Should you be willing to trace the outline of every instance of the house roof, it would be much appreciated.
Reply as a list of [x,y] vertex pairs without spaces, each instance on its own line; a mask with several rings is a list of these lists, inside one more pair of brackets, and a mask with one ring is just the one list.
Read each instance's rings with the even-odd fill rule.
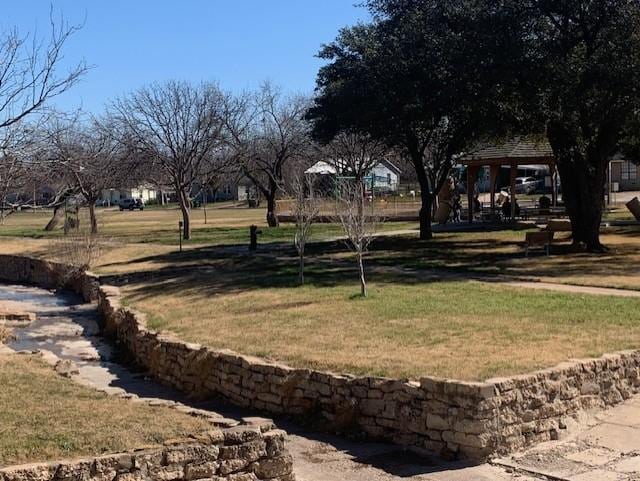
[[480,146],[471,153],[462,156],[461,163],[473,163],[482,161],[491,163],[501,161],[508,162],[521,161],[533,164],[544,162],[554,162],[554,157],[553,152],[549,143],[545,140],[535,140],[517,137],[499,144],[493,144]]
[[337,168],[324,161],[318,161],[313,165],[305,171],[305,174],[331,175],[337,174]]
[[385,165],[388,168],[398,175],[402,173],[402,170],[389,160],[385,159],[386,160],[382,160],[379,164]]
[[[338,172],[344,170],[338,166],[329,163],[325,161],[318,161],[304,172],[307,174],[330,175],[338,174]],[[391,170],[397,174],[401,174],[401,170],[391,162],[385,159],[377,163],[375,167],[382,165],[386,167]]]

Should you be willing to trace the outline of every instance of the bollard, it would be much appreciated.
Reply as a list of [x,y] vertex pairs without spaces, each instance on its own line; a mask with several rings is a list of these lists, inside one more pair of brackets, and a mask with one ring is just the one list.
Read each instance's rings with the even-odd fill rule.
[[257,238],[258,234],[261,234],[261,231],[259,231],[257,226],[255,225],[251,225],[250,228],[250,244],[249,248],[252,252],[253,251],[257,250]]

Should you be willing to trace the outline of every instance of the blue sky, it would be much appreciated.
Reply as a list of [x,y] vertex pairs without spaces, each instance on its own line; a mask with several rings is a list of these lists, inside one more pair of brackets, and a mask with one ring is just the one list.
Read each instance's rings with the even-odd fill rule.
[[91,112],[99,113],[110,99],[151,82],[169,79],[204,80],[218,80],[224,89],[237,91],[258,86],[262,80],[268,79],[290,91],[311,94],[321,61],[314,57],[322,44],[331,41],[342,27],[367,19],[367,11],[354,5],[358,0],[96,0],[19,0],[3,4],[2,29],[17,27],[21,33],[37,31],[41,34],[47,33],[50,6],[71,23],[84,23],[84,28],[71,39],[65,52],[65,63],[71,64],[83,58],[94,67],[79,85],[55,102],[58,107],[68,109],[80,106]]

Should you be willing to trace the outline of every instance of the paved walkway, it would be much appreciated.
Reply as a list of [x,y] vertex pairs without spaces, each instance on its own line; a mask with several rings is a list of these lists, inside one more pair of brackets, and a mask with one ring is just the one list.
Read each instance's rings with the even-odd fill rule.
[[581,294],[610,296],[621,297],[640,297],[640,291],[636,290],[583,286],[571,284],[565,284],[545,282],[523,281],[506,281],[502,283],[511,286],[531,289],[550,290],[558,292],[563,292]]
[[[284,419],[275,419],[278,425],[289,432],[289,448],[293,456],[298,481],[529,481],[541,479],[580,481],[640,481],[640,397],[627,404],[601,414],[573,438],[536,447],[523,453],[488,464],[472,466],[417,456],[394,445],[363,442],[308,431]],[[0,303],[6,300],[28,304],[28,309],[36,312],[36,319],[30,326],[15,330],[18,338],[10,347],[17,350],[39,350],[53,363],[59,360],[70,360],[78,368],[74,380],[109,393],[129,398],[137,402],[161,403],[205,417],[214,425],[222,427],[237,425],[257,413],[214,402],[194,403],[178,392],[160,385],[141,374],[131,370],[117,362],[117,353],[99,336],[95,318],[95,306],[80,304],[72,297],[54,295],[48,291],[27,287],[0,285]]]
[[537,476],[544,479],[567,481],[640,481],[640,397],[636,397],[622,405],[600,413],[591,419],[586,427],[565,440],[545,443],[521,453],[502,459],[495,460],[494,465],[510,469],[517,473]]

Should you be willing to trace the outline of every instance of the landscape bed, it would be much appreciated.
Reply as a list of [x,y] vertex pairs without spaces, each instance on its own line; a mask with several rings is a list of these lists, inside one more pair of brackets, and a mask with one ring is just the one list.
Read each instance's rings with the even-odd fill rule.
[[[600,358],[572,361],[535,373],[478,382],[469,382],[427,377],[415,382],[370,376],[358,377],[305,369],[297,369],[262,359],[186,343],[177,338],[148,329],[143,316],[124,306],[118,288],[104,286],[87,292],[97,292],[105,334],[115,337],[140,365],[161,381],[197,397],[221,396],[236,404],[272,413],[288,413],[322,421],[324,427],[342,432],[346,429],[356,429],[371,438],[388,440],[403,445],[437,452],[446,457],[456,456],[478,460],[524,447],[533,443],[557,438],[583,410],[616,405],[640,390],[640,350],[606,355]],[[26,283],[36,273],[39,282],[56,282],[67,267],[32,259],[2,256],[3,277]],[[76,289],[95,284],[96,277],[85,275],[76,284]]]
[[475,381],[480,381],[496,376],[513,375],[551,366],[571,358],[596,357],[605,353],[640,347],[640,298],[602,297],[590,295],[523,289],[499,283],[469,281],[457,276],[443,277],[436,273],[423,280],[395,271],[370,269],[370,298],[360,300],[354,272],[348,263],[314,264],[309,267],[307,286],[295,286],[295,265],[280,259],[277,267],[266,258],[218,259],[210,257],[206,267],[153,272],[149,277],[132,275],[120,284],[126,305],[146,313],[150,328],[173,332],[186,341],[273,359],[301,368],[323,369],[362,375],[375,375],[415,379],[428,375]]

